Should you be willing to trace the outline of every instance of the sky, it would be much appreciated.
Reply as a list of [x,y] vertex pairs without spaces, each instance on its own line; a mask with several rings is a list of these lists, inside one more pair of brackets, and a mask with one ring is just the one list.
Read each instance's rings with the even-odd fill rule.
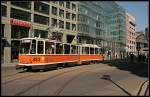
[[149,24],[149,22],[148,24],[149,18],[149,5],[148,1],[117,1],[116,3],[123,7],[124,9],[135,17],[136,31],[144,31],[146,26],[147,28]]

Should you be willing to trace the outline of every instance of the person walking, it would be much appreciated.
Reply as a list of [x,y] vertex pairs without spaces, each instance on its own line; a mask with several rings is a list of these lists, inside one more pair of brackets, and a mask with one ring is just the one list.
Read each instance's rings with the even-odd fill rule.
[[130,55],[131,62],[135,61],[134,60],[134,54],[132,52]]

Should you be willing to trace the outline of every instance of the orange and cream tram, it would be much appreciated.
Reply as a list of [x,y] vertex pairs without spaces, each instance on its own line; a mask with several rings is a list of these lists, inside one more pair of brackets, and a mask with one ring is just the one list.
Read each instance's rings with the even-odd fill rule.
[[97,46],[98,45],[84,44],[76,45],[65,43],[59,42],[55,40],[46,39],[42,38],[38,38],[36,37],[34,38],[22,38],[21,40],[19,58],[19,64],[17,65],[17,69],[18,67],[29,68],[30,66],[30,69],[34,67],[43,67],[45,68],[53,66],[59,66],[59,64],[74,63],[78,64],[82,64],[83,62],[98,61],[102,61],[104,58],[102,54],[101,53],[101,47]]

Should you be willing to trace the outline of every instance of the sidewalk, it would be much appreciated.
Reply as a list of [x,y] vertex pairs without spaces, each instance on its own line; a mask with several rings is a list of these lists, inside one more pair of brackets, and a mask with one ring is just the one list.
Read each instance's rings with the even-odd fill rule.
[[19,63],[14,62],[16,63],[6,63],[8,64],[4,63],[1,62],[1,67],[3,68],[10,67],[14,67]]
[[[148,83],[147,81],[143,86],[141,90],[140,88],[141,86],[144,81],[148,80],[149,79],[145,78],[139,76],[135,76],[133,73],[132,75],[130,74],[131,75],[120,80],[116,80],[118,79],[114,77],[115,78],[111,78],[112,80],[112,82],[107,80],[104,81],[109,83],[107,85],[102,87],[101,89],[99,88],[96,89],[96,86],[95,89],[96,90],[92,90],[86,93],[85,95],[93,95],[100,96],[98,95],[105,96],[128,96],[132,95],[130,96],[144,96],[144,94],[146,90]],[[149,94],[149,88],[148,91],[146,94],[147,97]],[[139,95],[138,93],[139,91]]]

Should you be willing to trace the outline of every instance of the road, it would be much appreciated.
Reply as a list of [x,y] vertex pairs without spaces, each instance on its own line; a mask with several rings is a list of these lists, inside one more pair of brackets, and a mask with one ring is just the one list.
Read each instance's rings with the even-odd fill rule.
[[[145,73],[147,73],[142,71],[146,71],[145,68],[140,68],[144,66],[140,65],[136,66],[137,65],[130,66],[128,66],[132,64],[124,64],[120,62],[119,61],[119,65],[117,62],[112,64],[108,63],[103,63],[86,65],[64,68],[56,70],[52,70],[44,72],[30,72],[16,73],[19,71],[16,71],[13,67],[9,68],[2,68],[2,83],[1,87],[2,91],[2,96],[42,96],[54,96],[59,95],[64,96],[69,95],[74,96],[87,96],[96,95],[103,96],[111,95],[116,96],[121,95],[125,96],[132,95],[137,95],[137,93],[142,82],[143,82],[148,79],[147,76],[143,76],[142,74],[133,72],[132,69],[127,70],[127,66],[138,70],[137,72]],[[105,80],[100,78],[104,75],[110,75],[112,80],[112,81]],[[121,65],[124,65],[123,68],[118,67]],[[144,92],[141,92],[140,95],[144,95]]]

